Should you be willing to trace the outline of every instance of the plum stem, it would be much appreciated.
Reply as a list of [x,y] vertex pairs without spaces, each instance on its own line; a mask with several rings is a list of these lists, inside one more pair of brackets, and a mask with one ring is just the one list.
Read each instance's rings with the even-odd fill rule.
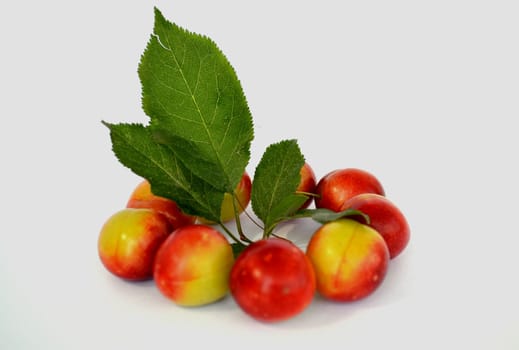
[[232,200],[235,218],[236,226],[239,236],[241,240],[248,243],[252,243],[252,242],[245,234],[242,227],[240,217],[240,210],[241,208],[243,212],[245,210],[244,209],[242,205],[239,201],[236,195],[233,192],[233,202]]
[[262,230],[265,228],[258,222],[258,221],[254,219],[250,213],[246,210],[245,209],[244,213],[253,224]]
[[316,198],[320,198],[321,196],[318,194],[310,192],[301,191],[297,191],[294,193],[304,195],[310,197]]
[[236,243],[241,244],[240,238],[239,240],[224,224],[220,222],[219,224],[222,229],[224,230],[227,235],[233,239]]

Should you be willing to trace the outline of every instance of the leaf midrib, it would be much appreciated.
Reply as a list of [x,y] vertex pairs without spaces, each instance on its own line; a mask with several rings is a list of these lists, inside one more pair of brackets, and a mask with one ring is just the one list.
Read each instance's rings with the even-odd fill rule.
[[[181,75],[183,83],[184,83],[195,106],[199,117],[204,130],[209,140],[209,144],[213,152],[216,157],[218,164],[220,168],[224,169],[223,162],[219,154],[215,145],[215,142],[210,132],[193,91],[189,85],[182,68],[177,58],[175,52],[171,48],[172,46],[168,36],[166,33],[166,41],[168,46],[165,49],[169,52],[179,71]],[[199,65],[197,75],[197,81],[195,86],[198,86],[199,79],[202,63],[202,62],[197,49],[197,54],[199,57]],[[224,171],[224,175],[228,184],[230,185],[230,180],[227,172]],[[220,96],[219,90],[218,79],[216,74],[218,96]],[[215,116],[216,114],[216,104],[215,106]]]
[[[277,199],[278,195],[278,190],[281,179],[282,178],[278,176],[277,178],[276,176],[276,181],[272,191],[273,195],[273,196],[270,197],[270,201],[269,201],[266,221],[270,221],[270,220],[269,216],[274,206],[274,200]],[[283,158],[283,162],[281,168],[280,173],[284,173],[284,172],[287,167],[286,154],[285,152],[285,156]]]

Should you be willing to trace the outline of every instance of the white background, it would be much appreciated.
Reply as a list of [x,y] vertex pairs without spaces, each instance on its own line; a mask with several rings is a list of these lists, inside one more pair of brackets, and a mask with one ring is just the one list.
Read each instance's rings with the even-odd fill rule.
[[[4,1],[0,6],[0,195],[0,349],[141,349],[213,346],[244,349],[298,346],[356,349],[519,349],[518,225],[518,204],[519,28],[519,12],[515,1],[260,1],[74,1]],[[281,324],[263,324],[250,319],[230,299],[198,309],[179,308],[161,296],[152,283],[126,283],[111,276],[98,261],[96,242],[99,231],[106,218],[122,207],[139,179],[117,161],[112,152],[108,131],[100,122],[147,121],[140,107],[140,83],[135,69],[153,27],[153,5],[175,23],[214,39],[234,66],[241,81],[256,124],[249,171],[251,175],[266,145],[283,139],[296,138],[318,178],[335,168],[356,167],[368,170],[381,180],[388,196],[403,210],[413,231],[407,251],[392,262],[385,282],[372,296],[353,304],[333,304],[317,298],[303,314]],[[303,242],[316,226],[305,221],[287,229],[290,237]]]

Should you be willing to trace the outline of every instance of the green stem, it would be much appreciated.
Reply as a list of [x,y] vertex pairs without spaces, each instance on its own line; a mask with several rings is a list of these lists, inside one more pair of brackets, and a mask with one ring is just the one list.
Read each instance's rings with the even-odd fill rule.
[[222,229],[224,230],[227,235],[233,239],[236,243],[241,244],[243,243],[227,228],[224,224],[220,222],[219,224]]
[[272,232],[270,235],[273,237],[280,238],[280,239],[284,239],[284,237],[282,237]]
[[315,193],[301,191],[297,191],[294,193],[299,194],[301,194],[306,196],[316,198],[320,198],[321,196]]
[[287,241],[292,242],[291,240],[285,237],[280,236],[273,233],[270,235],[279,239],[282,239]]
[[244,212],[245,214],[254,225],[263,230],[264,228],[260,223],[253,218],[247,210],[244,210]]
[[265,239],[269,237],[272,233],[274,229],[277,225],[278,224],[273,224],[273,225],[269,227],[264,229],[263,235],[262,238]]
[[248,243],[252,243],[252,241],[246,236],[244,232],[241,224],[240,213],[240,209],[244,209],[241,204],[236,197],[234,193],[233,194],[233,208],[235,216],[235,220],[238,233],[241,240]]

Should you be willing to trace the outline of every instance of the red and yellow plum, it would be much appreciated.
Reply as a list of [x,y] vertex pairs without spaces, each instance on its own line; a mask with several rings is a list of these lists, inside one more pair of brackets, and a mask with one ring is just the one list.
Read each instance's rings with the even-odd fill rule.
[[156,253],[162,243],[172,231],[171,223],[165,216],[151,209],[141,209],[125,208],[112,215],[104,224],[98,238],[98,253],[101,261],[108,271],[121,278],[129,280],[143,280],[150,279],[153,275],[153,262]]
[[315,204],[317,208],[325,208],[339,213],[345,201],[358,194],[365,193],[376,193],[382,195],[386,195],[381,183],[374,175],[364,170],[355,168],[344,168],[335,170],[330,172],[320,179],[317,185],[316,192]]
[[154,277],[157,287],[164,296],[181,306],[198,306],[208,304],[223,298],[228,292],[228,280],[230,271],[234,261],[233,253],[230,244],[224,235],[212,227],[207,225],[193,224],[176,229],[163,243],[157,253],[154,268]]
[[341,219],[324,224],[311,237],[307,247],[306,253],[313,265],[317,282],[317,291],[324,297],[331,300],[345,302],[359,300],[373,293],[380,285],[384,279],[388,268],[389,254],[388,249],[382,237],[375,230],[368,226],[351,219]]

